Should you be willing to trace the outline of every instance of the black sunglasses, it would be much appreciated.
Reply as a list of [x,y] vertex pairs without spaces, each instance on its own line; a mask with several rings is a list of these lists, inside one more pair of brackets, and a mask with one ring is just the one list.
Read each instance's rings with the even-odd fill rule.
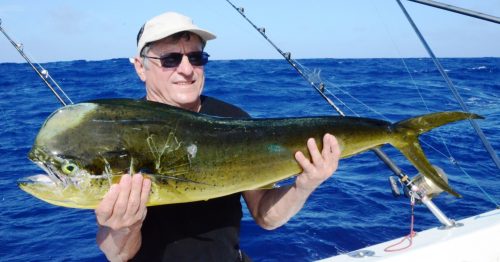
[[209,55],[205,52],[197,51],[199,52],[193,52],[185,54],[181,53],[168,53],[159,57],[152,57],[144,55],[141,56],[144,57],[152,59],[159,59],[162,67],[167,68],[173,68],[178,66],[181,62],[184,55],[186,55],[191,65],[196,66],[202,66],[208,63],[208,59]]

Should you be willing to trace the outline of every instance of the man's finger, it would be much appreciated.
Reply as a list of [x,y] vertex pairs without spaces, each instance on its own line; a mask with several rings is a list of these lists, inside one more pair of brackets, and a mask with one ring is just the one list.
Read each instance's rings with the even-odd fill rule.
[[310,154],[312,163],[317,163],[321,161],[322,159],[321,153],[320,153],[315,140],[314,138],[309,138],[307,142],[307,145],[309,153]]
[[142,183],[141,200],[141,206],[145,206],[147,203],[148,202],[151,189],[151,180],[148,178],[144,178],[143,185]]
[[114,214],[119,216],[123,216],[126,213],[131,189],[132,179],[130,175],[126,174],[122,176],[122,177],[119,184],[120,188],[120,193],[116,202],[114,209]]
[[304,173],[305,172],[306,172],[312,168],[312,164],[309,159],[305,157],[303,153],[300,151],[299,151],[295,153],[295,158],[296,160],[302,168]]
[[127,214],[132,215],[136,213],[141,203],[141,193],[143,185],[143,178],[141,174],[134,174],[132,177],[131,185],[131,189],[128,201],[127,211]]
[[321,153],[324,159],[329,162],[334,160],[336,153],[336,145],[337,141],[336,141],[335,137],[329,134],[325,134],[325,135],[323,138],[323,146],[322,153]]
[[119,187],[117,184],[113,184],[105,195],[103,199],[95,210],[97,220],[101,224],[105,223],[112,215],[113,213],[114,206],[118,198],[120,192]]

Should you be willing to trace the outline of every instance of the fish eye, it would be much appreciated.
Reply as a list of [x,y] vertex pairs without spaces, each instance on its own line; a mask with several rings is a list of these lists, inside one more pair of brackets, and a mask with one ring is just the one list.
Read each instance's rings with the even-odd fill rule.
[[67,163],[62,166],[62,171],[66,174],[68,175],[72,173],[78,169],[77,165],[73,163]]

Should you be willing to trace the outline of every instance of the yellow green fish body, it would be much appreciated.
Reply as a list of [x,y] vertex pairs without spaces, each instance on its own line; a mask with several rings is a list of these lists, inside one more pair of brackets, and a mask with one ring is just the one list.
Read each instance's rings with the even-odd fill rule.
[[95,208],[109,188],[112,183],[116,183],[123,174],[141,172],[151,178],[153,186],[148,205],[160,205],[205,200],[247,190],[258,189],[282,180],[301,172],[294,158],[295,151],[307,152],[306,141],[311,136],[321,145],[321,138],[326,132],[336,136],[342,150],[341,157],[345,158],[378,146],[389,143],[399,149],[419,171],[447,192],[457,195],[437,173],[425,157],[418,143],[418,135],[440,125],[469,118],[479,118],[478,115],[459,112],[446,112],[431,114],[392,124],[382,120],[352,117],[314,117],[292,118],[250,119],[221,118],[208,116],[157,103],[139,100],[114,99],[110,100],[99,100],[67,106],[56,111],[44,123],[29,154],[29,158],[45,170],[49,176],[36,176],[27,178],[19,184],[23,190],[51,204],[77,208]]

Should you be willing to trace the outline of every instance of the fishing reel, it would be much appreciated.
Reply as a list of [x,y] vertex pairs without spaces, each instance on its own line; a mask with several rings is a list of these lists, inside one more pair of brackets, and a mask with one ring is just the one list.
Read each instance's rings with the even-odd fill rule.
[[[408,184],[415,186],[418,190],[421,196],[425,196],[429,199],[432,199],[444,191],[432,181],[420,173],[412,179]],[[405,196],[409,198],[414,197],[414,192],[409,189],[399,178],[394,176],[390,176],[389,180],[391,187],[392,192],[395,197],[402,196],[400,188],[402,187]],[[448,184],[448,178],[444,170],[437,166],[433,166],[436,171],[441,178]],[[419,197],[415,197],[416,200],[419,204],[421,202]]]

